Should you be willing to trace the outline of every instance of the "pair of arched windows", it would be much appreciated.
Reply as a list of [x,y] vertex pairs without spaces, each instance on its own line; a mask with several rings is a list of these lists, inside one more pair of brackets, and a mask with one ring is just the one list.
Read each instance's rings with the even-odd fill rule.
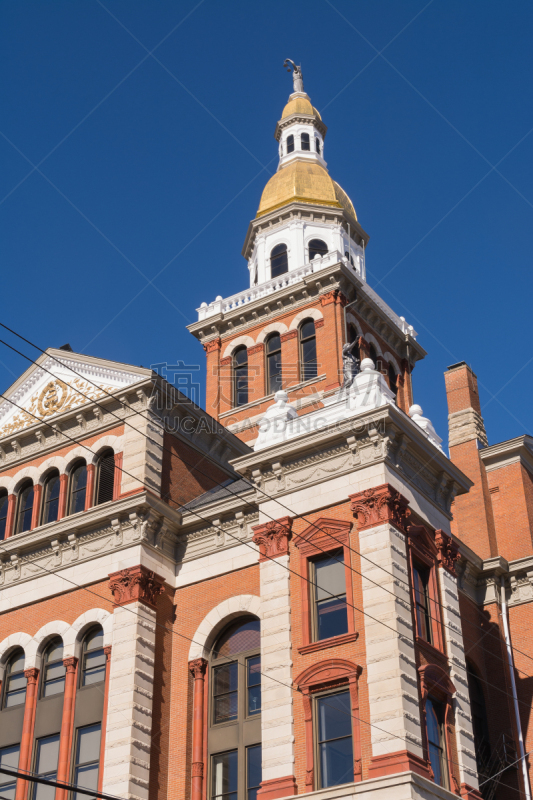
[[[299,350],[299,380],[303,382],[317,377],[317,357],[315,323],[313,319],[305,319],[298,328]],[[266,393],[271,395],[283,387],[283,374],[281,354],[281,338],[279,332],[274,332],[266,339],[265,352]],[[233,407],[245,406],[253,398],[249,397],[248,357],[247,347],[243,345],[237,348],[233,354]]]
[[[74,463],[69,474],[65,515],[71,515],[85,510],[87,498],[87,463],[81,459]],[[44,481],[41,505],[37,512],[36,525],[45,525],[59,519],[60,489],[61,484],[59,471],[55,469],[48,472]],[[114,451],[108,447],[100,454],[96,466],[96,481],[94,493],[94,505],[100,505],[113,499],[115,472]],[[18,488],[13,533],[17,534],[31,530],[36,500],[36,495],[33,481],[27,480]],[[10,533],[6,530],[8,515],[8,495],[6,490],[0,490],[0,540]]]
[[[300,149],[303,151],[311,151],[310,135],[307,132],[300,135]],[[291,134],[286,139],[287,155],[295,151],[295,137]],[[321,143],[319,138],[315,136],[315,150],[320,156],[321,150]],[[283,156],[283,146],[281,143],[280,148],[280,156]]]
[[[79,676],[79,687],[105,681],[106,659],[103,642],[103,629],[99,624],[91,628],[85,635],[82,642]],[[63,640],[59,637],[54,637],[48,644],[42,656],[42,666],[40,672],[39,698],[49,697],[53,695],[62,694],[65,687],[65,667],[63,661]],[[24,704],[26,698],[27,680],[25,674],[25,655],[22,648],[17,648],[11,655],[7,663],[3,685],[1,708],[5,709]]]
[[[288,252],[286,244],[279,244],[273,248],[270,255],[271,271],[271,278],[275,278],[288,272]],[[319,239],[311,239],[308,245],[308,257],[310,262],[317,256],[322,257],[328,253],[328,248],[325,242]]]

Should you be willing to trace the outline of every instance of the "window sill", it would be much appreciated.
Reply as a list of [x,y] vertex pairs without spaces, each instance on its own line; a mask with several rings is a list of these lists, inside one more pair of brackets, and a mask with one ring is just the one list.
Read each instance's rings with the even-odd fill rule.
[[356,641],[359,635],[357,632],[353,632],[311,643],[298,648],[297,647],[299,654],[303,655],[329,648],[339,646]]

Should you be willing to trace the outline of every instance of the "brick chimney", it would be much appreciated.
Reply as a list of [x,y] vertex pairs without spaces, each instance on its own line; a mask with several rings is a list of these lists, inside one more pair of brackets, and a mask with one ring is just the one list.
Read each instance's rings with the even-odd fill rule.
[[449,441],[450,459],[475,483],[469,493],[456,498],[452,508],[454,517],[453,530],[461,539],[483,559],[497,555],[497,548],[495,528],[487,478],[485,468],[479,456],[479,450],[488,445],[484,424],[481,412],[476,375],[463,361],[449,367],[445,375],[445,379],[449,416]]

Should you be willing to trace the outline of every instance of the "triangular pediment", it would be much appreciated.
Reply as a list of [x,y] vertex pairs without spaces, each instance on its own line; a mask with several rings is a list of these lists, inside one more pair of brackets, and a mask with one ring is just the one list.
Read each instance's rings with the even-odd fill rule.
[[7,399],[0,404],[0,438],[17,435],[25,429],[41,421],[48,421],[59,415],[105,397],[107,393],[112,393],[150,377],[152,371],[145,368],[109,361],[67,351],[49,348],[4,394]]

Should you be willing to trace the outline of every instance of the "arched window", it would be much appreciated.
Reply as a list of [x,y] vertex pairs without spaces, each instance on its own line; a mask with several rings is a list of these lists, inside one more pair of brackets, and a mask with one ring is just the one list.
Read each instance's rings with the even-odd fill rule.
[[389,385],[391,390],[396,398],[398,393],[397,378],[396,372],[390,363],[388,366],[388,373]]
[[310,137],[308,133],[302,133],[301,136],[301,147],[302,151],[310,151]]
[[28,481],[20,489],[18,494],[17,511],[17,518],[16,533],[28,531],[31,529],[31,525],[33,512],[34,492],[33,481]]
[[320,156],[321,150],[321,146],[320,141],[318,137],[315,137],[315,147],[316,151]]
[[96,506],[107,502],[113,500],[114,488],[115,467],[114,452],[110,447],[102,452],[98,460],[97,467]]
[[354,263],[353,257],[349,252],[347,249],[344,254],[345,258],[348,259],[352,266],[355,266]]
[[316,335],[315,332],[315,324],[313,319],[309,319],[303,321],[299,328],[300,350],[300,379],[304,381],[317,377]]
[[7,520],[8,506],[8,494],[6,490],[3,490],[0,494],[0,540],[5,539]]
[[281,348],[281,341],[279,333],[274,333],[269,336],[266,345],[267,371],[267,393],[274,393],[282,388]]
[[105,680],[106,665],[106,656],[103,647],[103,630],[101,626],[94,626],[84,637],[82,649],[81,680],[81,686],[86,686],[101,682]]
[[71,515],[79,512],[85,509],[87,483],[87,469],[85,461],[78,461],[75,465],[71,472],[70,479],[69,506],[69,514]]
[[287,154],[288,154],[294,151],[294,136],[290,134],[287,138]]
[[233,402],[235,407],[239,407],[248,403],[248,363],[247,348],[244,346],[237,348],[233,355]]
[[277,277],[287,272],[288,270],[288,259],[287,246],[284,244],[280,244],[273,248],[270,255],[271,265],[271,278]]
[[43,505],[42,514],[42,519],[41,524],[45,525],[58,519],[60,486],[60,478],[58,470],[55,470],[49,474],[44,485]]
[[[470,703],[474,737],[474,742],[477,766],[481,780],[489,778],[490,774],[490,763],[491,751],[486,707],[482,684],[469,662],[467,662],[467,673]],[[491,784],[486,784],[487,789]]]
[[244,617],[233,623],[221,634],[212,650],[210,670],[212,675],[208,748],[210,766],[209,789],[210,800],[255,800],[261,781],[261,673],[260,650],[260,621],[253,617]]
[[65,685],[65,667],[63,663],[63,641],[58,637],[52,640],[48,645],[44,653],[43,659],[42,680],[41,697],[48,697],[54,695],[63,693]]
[[19,705],[24,704],[26,695],[26,690],[27,680],[24,673],[25,663],[25,657],[23,649],[19,648],[11,655],[7,665],[4,682],[5,688],[3,702],[3,708],[8,708]]
[[309,243],[308,247],[309,251],[309,261],[311,261],[317,256],[321,257],[327,254],[328,250],[327,246],[325,242],[319,239],[312,239]]
[[445,716],[445,709],[443,704],[432,697],[428,697],[425,704],[428,749],[429,759],[434,775],[435,782],[444,788],[448,788],[448,765],[446,747]]

